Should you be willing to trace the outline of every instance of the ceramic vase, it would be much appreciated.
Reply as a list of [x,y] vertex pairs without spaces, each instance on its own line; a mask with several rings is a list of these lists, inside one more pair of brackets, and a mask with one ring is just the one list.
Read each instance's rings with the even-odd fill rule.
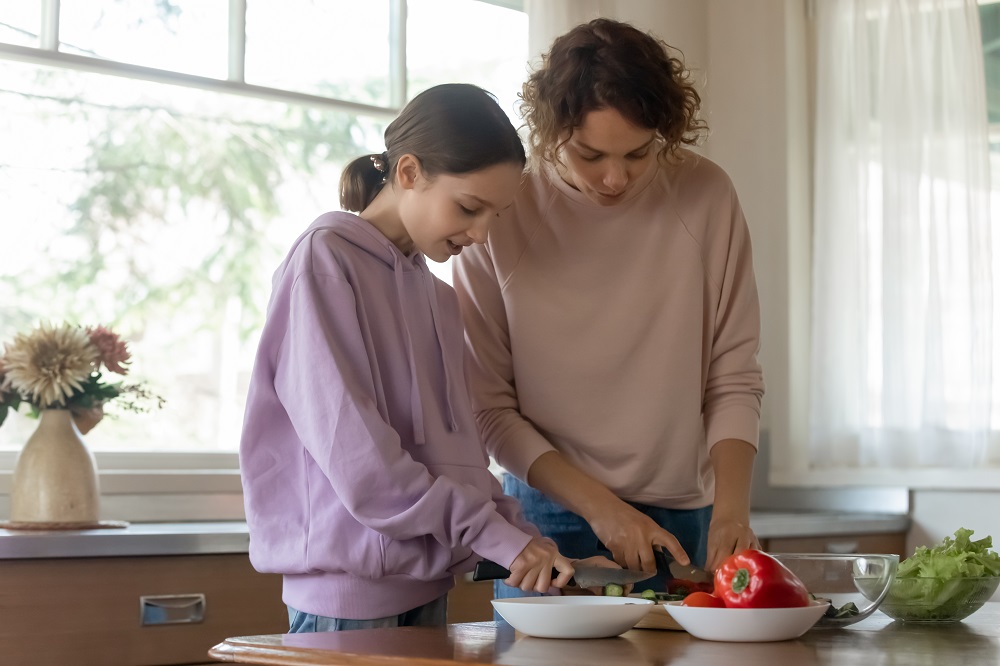
[[99,518],[99,486],[96,463],[92,454],[86,446],[69,410],[65,409],[46,409],[41,412],[38,426],[20,453],[15,467],[10,498],[10,520],[14,522],[35,523],[96,523]]

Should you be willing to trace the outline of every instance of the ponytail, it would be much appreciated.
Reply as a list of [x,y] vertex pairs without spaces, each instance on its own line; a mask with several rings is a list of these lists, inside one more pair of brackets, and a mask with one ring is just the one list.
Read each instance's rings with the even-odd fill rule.
[[387,153],[368,155],[356,158],[345,167],[341,175],[340,184],[340,203],[343,210],[354,212],[361,212],[369,205],[387,181],[389,170]]

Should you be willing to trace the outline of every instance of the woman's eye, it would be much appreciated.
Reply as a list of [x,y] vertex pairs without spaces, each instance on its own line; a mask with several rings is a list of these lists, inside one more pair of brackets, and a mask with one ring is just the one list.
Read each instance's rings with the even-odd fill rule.
[[631,160],[639,160],[643,159],[648,155],[648,151],[645,151],[640,154],[633,154],[626,156]]
[[471,216],[474,216],[478,214],[478,210],[473,210],[466,207],[460,204],[461,205],[459,205],[464,214]]
[[593,156],[581,156],[583,160],[589,162],[594,162],[600,159],[602,155],[595,155]]

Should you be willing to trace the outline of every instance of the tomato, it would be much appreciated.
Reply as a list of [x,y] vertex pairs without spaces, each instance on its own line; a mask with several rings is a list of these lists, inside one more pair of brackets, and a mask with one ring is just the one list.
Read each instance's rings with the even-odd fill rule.
[[686,596],[682,602],[682,605],[694,607],[726,608],[726,606],[723,600],[712,594],[701,591],[697,591]]
[[729,608],[775,608],[808,606],[810,602],[809,592],[800,579],[780,562],[766,553],[751,549],[732,555],[725,559],[715,573],[715,591]]

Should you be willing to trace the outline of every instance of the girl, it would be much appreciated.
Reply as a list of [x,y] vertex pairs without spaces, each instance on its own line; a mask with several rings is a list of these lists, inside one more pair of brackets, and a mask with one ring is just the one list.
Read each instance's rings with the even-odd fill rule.
[[[654,549],[668,549],[677,560],[715,568],[726,556],[759,544],[749,524],[750,489],[764,387],[759,363],[760,317],[748,226],[731,180],[717,164],[688,150],[706,130],[698,115],[700,100],[683,63],[664,42],[627,24],[598,18],[559,37],[523,87],[521,109],[529,131],[533,167],[509,212],[483,247],[473,248],[455,261],[455,285],[466,320],[473,399],[486,448],[506,470],[504,489],[521,500],[526,515],[571,558],[607,553],[625,567],[655,571]],[[663,578],[637,584],[662,590]]]
[[386,152],[357,158],[343,171],[340,202],[347,211],[322,214],[297,240],[276,275],[249,389],[240,452],[251,561],[258,571],[283,573],[283,599],[288,606],[291,632],[445,623],[447,594],[455,575],[472,569],[477,559],[488,558],[511,569],[507,584],[538,592],[566,585],[574,570],[569,560],[520,517],[517,503],[505,497],[492,474],[474,422],[463,369],[463,332],[455,292],[429,272],[423,256],[441,262],[486,239],[488,224],[513,201],[526,159],[516,131],[489,93],[472,85],[448,83],[417,95],[385,131]]

